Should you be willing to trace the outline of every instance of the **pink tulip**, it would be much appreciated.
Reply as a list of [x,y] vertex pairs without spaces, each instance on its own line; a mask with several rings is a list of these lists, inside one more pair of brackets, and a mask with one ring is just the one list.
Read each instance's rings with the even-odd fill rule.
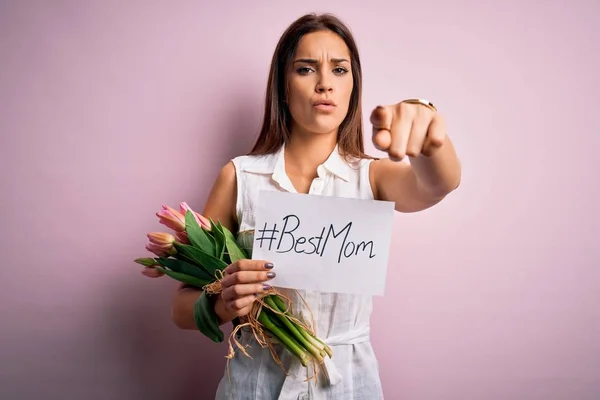
[[176,251],[171,243],[171,245],[162,245],[151,242],[147,244],[145,248],[149,251],[155,254],[156,256],[161,257],[167,257],[176,253]]
[[172,246],[176,239],[172,234],[164,232],[151,232],[153,233],[148,233],[147,236],[149,238],[150,242],[156,244],[161,245]]
[[211,231],[211,224],[209,219],[198,213],[196,213],[194,214],[197,219],[199,224],[203,229],[207,231]]
[[164,276],[165,274],[161,271],[155,268],[151,267],[146,267],[140,272],[144,275],[150,278],[158,278]]
[[185,202],[181,202],[180,205],[180,212],[184,215],[185,215],[187,211],[191,211],[195,219],[199,226],[208,231],[212,230],[211,229],[211,225],[209,219],[208,219],[195,211],[191,209],[191,207]]
[[143,265],[144,267],[141,273],[146,276],[152,278],[157,278],[166,275],[162,272],[154,267],[161,264],[156,263],[154,259],[150,258],[136,258],[134,261],[139,264]]
[[185,230],[185,220],[184,216],[178,211],[168,206],[162,205],[163,209],[156,213],[159,218],[159,222],[164,225],[178,232]]
[[179,242],[183,243],[184,244],[190,244],[189,238],[187,234],[187,232],[183,231],[179,232],[175,232],[175,236]]
[[187,211],[191,211],[194,212],[189,205],[185,202],[181,202],[179,205],[180,209],[180,212],[185,215]]

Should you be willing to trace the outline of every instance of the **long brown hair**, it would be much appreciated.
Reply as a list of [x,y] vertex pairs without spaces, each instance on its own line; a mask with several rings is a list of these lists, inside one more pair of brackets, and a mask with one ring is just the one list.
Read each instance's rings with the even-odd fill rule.
[[295,54],[300,39],[306,34],[318,31],[329,30],[340,36],[344,41],[350,51],[353,86],[348,113],[340,125],[338,132],[338,147],[342,155],[360,158],[372,158],[364,153],[362,111],[362,73],[360,60],[356,43],[348,27],[336,17],[330,14],[323,14],[319,15],[313,13],[302,16],[292,23],[281,36],[273,55],[270,67],[266,92],[264,115],[262,125],[259,136],[253,148],[249,154],[254,155],[274,153],[285,143],[289,141],[292,118],[286,103],[286,74]]

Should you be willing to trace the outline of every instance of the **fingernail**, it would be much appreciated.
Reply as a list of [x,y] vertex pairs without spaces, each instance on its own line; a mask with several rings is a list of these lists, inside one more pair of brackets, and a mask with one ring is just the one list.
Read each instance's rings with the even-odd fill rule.
[[274,267],[273,263],[266,263],[265,266],[266,269],[272,269]]
[[270,279],[275,277],[277,275],[273,272],[268,272],[267,274],[267,278],[269,278]]
[[267,284],[263,284],[263,290],[266,291],[270,289],[271,287],[271,285]]

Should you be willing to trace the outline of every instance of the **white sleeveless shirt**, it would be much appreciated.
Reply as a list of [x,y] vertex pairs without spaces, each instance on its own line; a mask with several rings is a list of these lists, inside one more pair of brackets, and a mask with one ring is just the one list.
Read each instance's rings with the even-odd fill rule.
[[[274,361],[268,348],[261,348],[248,328],[240,329],[238,339],[252,358],[247,357],[237,349],[218,387],[216,399],[257,400],[294,400],[299,399],[338,400],[375,400],[383,398],[378,363],[369,340],[369,322],[372,309],[372,297],[363,295],[326,293],[276,288],[292,300],[294,312],[302,317],[309,325],[314,319],[317,336],[329,345],[334,353],[332,359],[326,358],[326,374],[318,374],[318,383],[307,379],[313,375],[312,369],[303,367],[300,362],[279,344],[274,346],[287,374]],[[256,200],[260,190],[271,190],[297,193],[285,171],[284,145],[274,154],[258,156],[241,156],[233,159],[237,180],[237,199],[236,210],[240,233],[237,240],[241,246],[251,250],[255,225]],[[341,156],[336,145],[330,156],[317,170],[318,176],[311,184],[309,194],[316,195],[370,199],[374,198],[369,179],[370,159],[354,159],[348,162]],[[306,307],[304,301],[309,305],[310,311]]]

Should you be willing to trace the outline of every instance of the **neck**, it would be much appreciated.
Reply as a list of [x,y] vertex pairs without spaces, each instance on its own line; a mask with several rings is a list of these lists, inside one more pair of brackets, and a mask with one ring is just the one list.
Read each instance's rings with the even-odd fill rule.
[[292,130],[291,138],[285,149],[286,164],[286,168],[291,171],[305,175],[316,176],[316,171],[318,166],[326,161],[337,144],[337,130],[328,134],[303,133],[296,130]]

